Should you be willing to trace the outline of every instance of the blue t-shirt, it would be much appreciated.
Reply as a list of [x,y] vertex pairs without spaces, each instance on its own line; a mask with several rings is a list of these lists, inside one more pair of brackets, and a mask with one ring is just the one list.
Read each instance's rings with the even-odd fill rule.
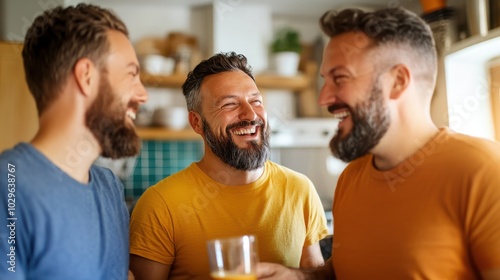
[[[127,279],[129,254],[129,217],[123,194],[123,186],[119,180],[109,169],[93,166],[90,171],[90,179],[88,184],[81,184],[62,171],[31,145],[26,143],[22,143],[0,154],[0,279],[95,280]],[[72,155],[68,159],[68,164],[78,164],[77,158]]]

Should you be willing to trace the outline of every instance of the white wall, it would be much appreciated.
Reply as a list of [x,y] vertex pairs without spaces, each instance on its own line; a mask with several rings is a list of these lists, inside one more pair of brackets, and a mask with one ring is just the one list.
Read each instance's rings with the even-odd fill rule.
[[23,42],[27,30],[31,25],[34,19],[45,10],[55,7],[59,5],[64,5],[66,1],[64,0],[34,0],[30,1],[22,0],[24,1],[16,0],[0,0],[0,40],[14,42]]
[[488,61],[500,55],[500,28],[492,32],[485,37],[475,36],[457,43],[448,53],[445,58],[446,88],[448,103],[449,127],[456,131],[471,135],[490,139],[494,139],[494,127],[491,109],[491,101],[489,92]]
[[270,7],[262,4],[248,4],[245,2],[235,6],[231,6],[223,1],[216,1],[214,5],[214,16],[213,20],[214,28],[214,34],[213,49],[214,53],[232,51],[243,54],[247,57],[249,62],[252,66],[255,74],[268,68],[269,47],[272,37],[271,27],[272,27]]
[[273,27],[273,35],[278,31],[283,28],[288,27],[294,29],[300,33],[301,42],[306,43],[312,43],[320,37],[323,36],[319,26],[319,18],[315,17],[300,16],[282,15],[273,15],[272,21]]
[[130,40],[134,43],[143,38],[148,37],[158,37],[162,38],[166,37],[169,32],[177,31],[190,33],[190,20],[191,14],[189,6],[180,5],[158,4],[142,3],[138,1],[137,3],[122,3],[115,1],[103,1],[92,1],[101,6],[113,10],[124,22],[129,30],[129,34]]

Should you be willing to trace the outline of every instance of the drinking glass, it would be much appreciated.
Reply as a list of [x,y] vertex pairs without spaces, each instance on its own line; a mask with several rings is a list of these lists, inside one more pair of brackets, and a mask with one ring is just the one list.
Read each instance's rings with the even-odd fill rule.
[[257,280],[256,271],[256,265],[258,262],[258,256],[256,240],[255,236],[251,235],[244,235],[235,237],[215,239],[207,241],[207,248],[209,257],[211,276],[214,280]]

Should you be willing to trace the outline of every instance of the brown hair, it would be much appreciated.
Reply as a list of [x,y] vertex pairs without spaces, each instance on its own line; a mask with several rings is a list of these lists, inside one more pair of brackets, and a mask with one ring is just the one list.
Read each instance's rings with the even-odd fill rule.
[[207,76],[223,72],[241,70],[254,80],[251,67],[247,64],[247,60],[245,56],[241,54],[237,54],[234,52],[230,52],[226,53],[219,53],[214,55],[208,59],[201,62],[189,73],[185,82],[182,86],[183,93],[186,99],[187,107],[188,111],[193,111],[201,113],[201,102],[200,89],[203,79]]
[[371,12],[366,12],[359,9],[346,9],[339,12],[335,11],[326,12],[320,19],[320,25],[324,33],[330,37],[349,32],[361,32],[373,40],[375,46],[394,46],[398,49],[403,49],[406,55],[412,58],[418,65],[421,78],[433,82],[437,67],[437,55],[434,41],[431,29],[422,19],[415,14],[400,7],[382,9]]
[[91,4],[79,4],[74,7],[59,7],[46,11],[36,18],[27,32],[22,53],[27,84],[35,100],[39,115],[57,97],[69,74],[78,60],[84,58],[90,58],[99,68],[103,69],[102,59],[109,49],[109,44],[107,37],[107,30],[116,30],[128,36],[128,31],[124,23],[110,11]]

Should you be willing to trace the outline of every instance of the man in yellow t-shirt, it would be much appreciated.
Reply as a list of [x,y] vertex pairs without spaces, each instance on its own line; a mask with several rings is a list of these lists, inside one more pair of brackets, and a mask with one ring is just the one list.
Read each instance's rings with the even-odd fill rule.
[[339,178],[333,203],[334,234],[331,259],[322,269],[302,271],[268,263],[259,265],[259,279],[381,279],[387,280],[412,279],[500,279],[500,143],[456,133],[447,128],[438,129],[430,117],[430,106],[436,80],[437,57],[431,30],[420,17],[402,8],[387,8],[371,12],[354,9],[326,13],[320,20],[323,30],[330,38],[324,52],[321,73],[325,81],[319,97],[319,104],[326,107],[332,115],[340,120],[337,135],[329,142],[332,153],[339,158],[350,163]]
[[136,279],[210,279],[209,263],[206,248],[206,240],[248,234],[256,235],[260,260],[280,263],[291,267],[314,268],[324,264],[319,244],[320,240],[328,235],[324,210],[313,184],[306,176],[269,161],[269,130],[266,111],[249,67],[244,56],[233,53],[220,53],[202,62],[189,74],[183,88],[189,113],[189,122],[194,131],[202,136],[205,146],[205,153],[202,159],[183,170],[166,178],[150,188],[141,196],[132,213],[130,231],[130,267]]

